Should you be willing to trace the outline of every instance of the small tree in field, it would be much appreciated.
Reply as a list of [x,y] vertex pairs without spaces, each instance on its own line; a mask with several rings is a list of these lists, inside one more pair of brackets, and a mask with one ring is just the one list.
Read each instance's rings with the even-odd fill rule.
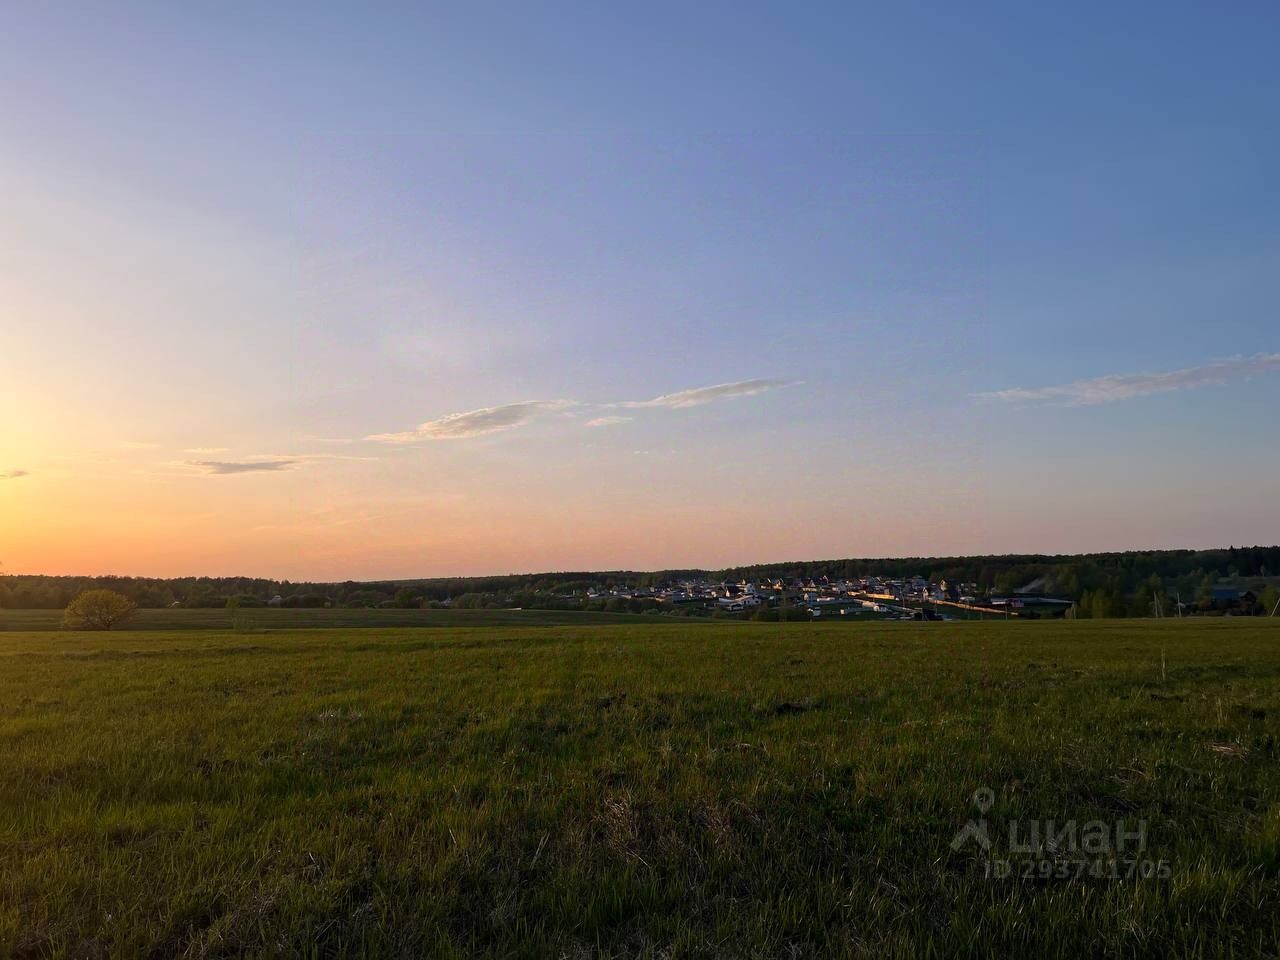
[[83,592],[68,605],[64,613],[63,624],[66,628],[81,630],[108,630],[128,620],[136,612],[136,604],[128,598],[111,590],[96,589]]

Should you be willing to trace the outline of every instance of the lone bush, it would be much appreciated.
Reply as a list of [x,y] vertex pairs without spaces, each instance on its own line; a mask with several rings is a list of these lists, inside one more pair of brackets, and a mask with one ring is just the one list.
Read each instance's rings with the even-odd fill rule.
[[136,610],[136,604],[128,598],[114,591],[103,589],[96,589],[83,592],[68,604],[63,617],[63,626],[68,629],[85,630],[108,630],[126,621],[133,616]]

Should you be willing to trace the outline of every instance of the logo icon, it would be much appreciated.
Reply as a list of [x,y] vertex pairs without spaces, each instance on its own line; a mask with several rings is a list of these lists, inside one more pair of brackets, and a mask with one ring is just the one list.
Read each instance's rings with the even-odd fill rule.
[[992,845],[988,830],[988,823],[984,815],[993,807],[995,796],[993,790],[987,787],[980,787],[973,793],[973,802],[980,815],[979,820],[970,819],[951,841],[951,848],[956,852],[971,840],[976,841],[984,851],[989,851]]

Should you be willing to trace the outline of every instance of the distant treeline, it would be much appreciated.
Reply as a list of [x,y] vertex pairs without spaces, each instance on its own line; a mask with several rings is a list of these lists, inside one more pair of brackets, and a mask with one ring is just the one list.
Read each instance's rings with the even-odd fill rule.
[[1257,588],[1258,599],[1247,612],[1258,612],[1266,601],[1273,600],[1275,587],[1264,582],[1280,578],[1280,546],[1231,547],[1221,549],[1137,551],[1068,555],[1003,555],[960,557],[853,559],[770,564],[734,568],[720,572],[725,579],[855,579],[872,575],[892,579],[919,575],[933,581],[945,580],[974,585],[979,595],[1033,593],[1076,601],[1078,615],[1088,617],[1149,616],[1157,605],[1161,613],[1172,614],[1178,601],[1205,612],[1240,606],[1214,599],[1214,589],[1225,581]]
[[732,568],[720,574],[727,579],[800,578],[854,579],[869,576],[900,578],[918,575],[934,581],[944,579],[976,584],[980,591],[1003,593],[1018,591],[1035,582],[1037,592],[1078,600],[1086,590],[1108,589],[1123,593],[1131,592],[1154,575],[1164,581],[1167,588],[1180,584],[1189,589],[1197,588],[1206,576],[1216,579],[1280,577],[1280,546],[1231,547],[1222,549],[1137,551],[1072,555],[1000,555],[961,557],[853,559],[772,564]]
[[1231,547],[1226,549],[1141,551],[1072,555],[1016,555],[932,558],[871,558],[765,564],[720,570],[592,571],[390,581],[298,582],[236,577],[139,578],[20,575],[0,576],[0,607],[20,609],[60,609],[84,589],[107,588],[123,593],[143,607],[181,606],[199,608],[263,605],[279,595],[283,605],[293,607],[424,606],[448,602],[459,607],[641,609],[655,602],[647,599],[584,599],[587,590],[618,587],[644,588],[693,579],[738,581],[852,579],[868,576],[899,578],[914,576],[971,584],[981,595],[1027,591],[1076,601],[1083,616],[1148,615],[1156,603],[1169,612],[1177,598],[1206,610],[1213,608],[1213,588],[1224,581],[1256,585],[1260,604],[1269,578],[1280,577],[1280,546]]
[[[663,583],[663,575],[617,571],[609,572],[573,572],[482,577],[384,581],[304,582],[242,577],[204,577],[160,578],[101,576],[0,575],[0,609],[61,609],[83,590],[103,588],[125,594],[143,608],[161,608],[178,604],[190,608],[222,608],[230,604],[245,607],[262,606],[278,596],[285,607],[372,607],[390,605],[413,607],[448,601],[458,607],[528,606],[544,609],[581,609],[581,596],[591,589]],[[705,571],[678,571],[673,576],[707,576]]]

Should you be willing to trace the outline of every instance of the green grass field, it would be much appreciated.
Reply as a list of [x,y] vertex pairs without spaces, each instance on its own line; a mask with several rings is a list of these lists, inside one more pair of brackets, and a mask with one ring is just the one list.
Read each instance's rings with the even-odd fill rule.
[[[311,956],[501,957],[1276,956],[1280,933],[1280,621],[694,625],[663,620],[636,625],[374,628],[264,632],[3,633],[0,647],[0,956],[166,957]],[[1156,877],[1128,876],[1118,857],[1094,858],[1081,875],[1041,877],[1040,867],[1079,869],[1065,850],[1017,860],[1010,878],[988,877],[989,864],[1010,856],[1002,825],[1050,819],[1148,824],[1141,860],[1168,865]],[[959,829],[980,815],[991,823],[995,847],[950,846]],[[995,802],[983,816],[970,798],[985,786]]]
[[[632,624],[653,623],[653,615],[574,611],[497,609],[458,609],[278,608],[259,607],[236,609],[139,609],[129,625],[130,630],[230,630],[243,632],[311,628],[515,626],[551,626]],[[0,609],[0,631],[39,631],[60,629],[63,614],[61,610]]]

